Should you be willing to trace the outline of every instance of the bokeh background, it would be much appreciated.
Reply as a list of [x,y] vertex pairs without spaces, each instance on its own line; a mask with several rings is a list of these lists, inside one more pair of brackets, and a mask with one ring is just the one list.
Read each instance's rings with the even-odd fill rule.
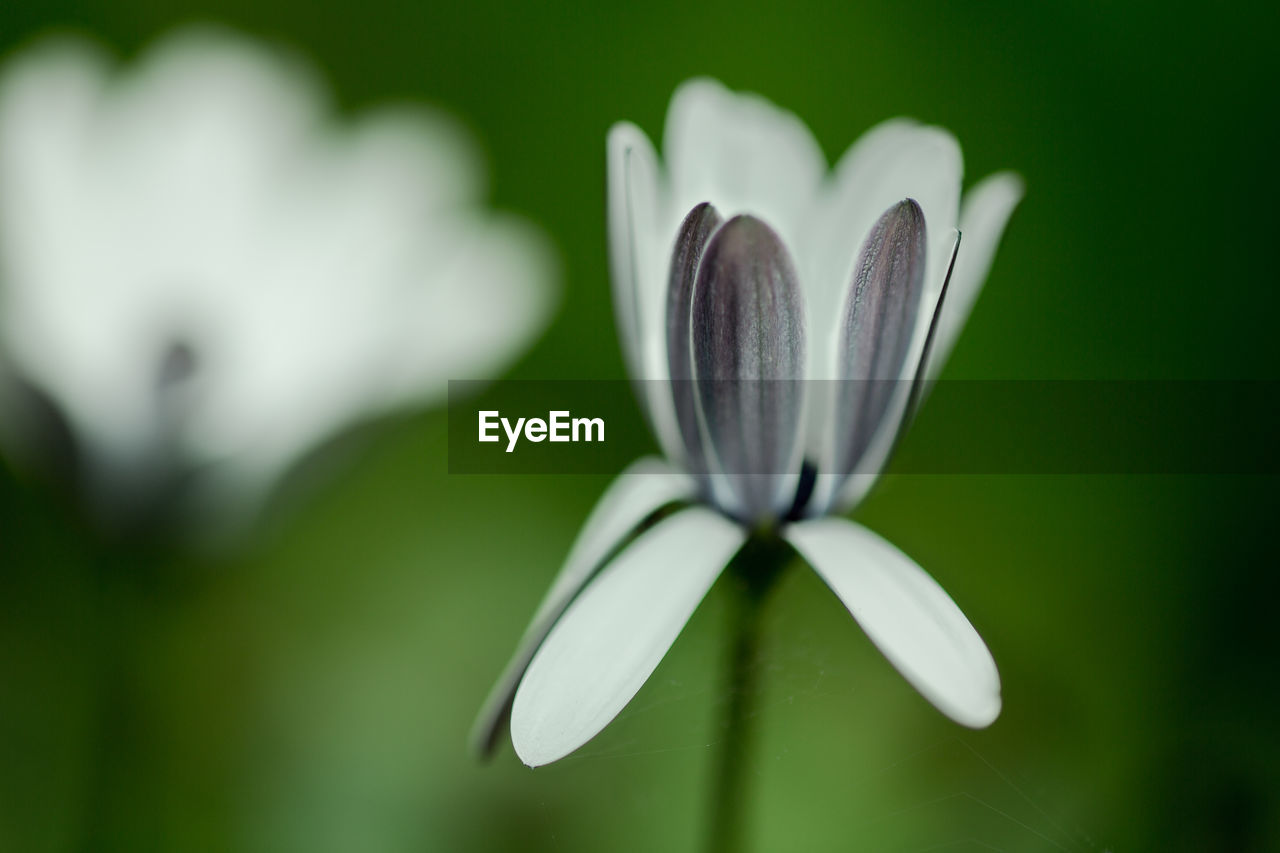
[[[657,672],[620,719],[573,758],[531,772],[506,748],[486,767],[466,754],[466,729],[607,478],[448,476],[446,416],[436,410],[383,422],[340,439],[283,487],[246,547],[233,555],[196,556],[104,538],[45,482],[0,470],[0,849],[174,851],[697,850],[725,692],[720,680],[725,590],[714,589]],[[556,239],[566,271],[564,306],[551,330],[510,375],[523,378],[621,378],[609,300],[603,214],[604,133],[625,117],[657,136],[674,85],[697,73],[762,93],[805,118],[831,160],[874,121],[904,113],[951,128],[963,144],[969,181],[1002,167],[1018,168],[1029,187],[947,376],[1014,378],[1280,378],[1276,267],[1277,23],[1268,3],[1218,8],[1160,3],[571,3],[240,2],[224,4],[32,1],[0,7],[0,54],[51,30],[85,31],[128,58],[178,23],[210,20],[299,49],[322,68],[344,113],[400,98],[435,102],[465,117],[488,149],[495,203],[538,220]],[[1274,476],[899,476],[884,481],[857,515],[925,565],[961,605],[990,645],[1003,674],[1005,713],[989,731],[964,731],[935,712],[888,666],[812,573],[792,570],[771,602],[763,650],[753,831],[759,850],[1259,851],[1280,849]],[[105,598],[95,578],[117,561],[138,576]],[[103,690],[124,691],[129,714],[101,720]],[[95,770],[104,736],[114,744],[110,772]]]

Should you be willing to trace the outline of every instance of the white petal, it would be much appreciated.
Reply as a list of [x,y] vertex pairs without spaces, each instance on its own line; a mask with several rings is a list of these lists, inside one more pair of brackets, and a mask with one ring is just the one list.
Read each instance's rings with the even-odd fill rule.
[[[43,42],[22,52],[9,61],[0,82],[0,235],[5,276],[0,284],[10,290],[32,275],[45,275],[43,267],[52,262],[44,256],[58,251],[58,243],[75,234],[76,212],[83,205],[85,156],[95,133],[109,69],[106,59],[86,43],[62,39]],[[113,307],[109,299],[94,310]]]
[[[962,173],[960,149],[952,136],[941,128],[925,126],[901,118],[880,124],[863,135],[839,161],[804,255],[811,257],[811,268],[801,270],[802,279],[809,279],[807,295],[815,338],[816,357],[811,377],[823,379],[836,377],[835,343],[839,309],[852,281],[857,256],[877,219],[892,206],[908,198],[916,200],[924,214],[928,240],[928,255],[923,304],[931,305],[942,285],[956,224]],[[817,346],[821,334],[823,346]]]
[[511,728],[513,743],[520,758],[531,767],[546,764],[566,756],[596,735],[622,710],[649,677],[711,586],[746,537],[745,530],[712,510],[697,506],[681,511],[640,536],[590,583],[557,623],[533,659],[514,699]]
[[[7,250],[9,345],[26,353],[24,371],[54,395],[73,421],[91,467],[127,479],[157,444],[153,365],[174,338],[186,338],[200,350],[202,372],[210,363],[206,332],[221,308],[230,307],[262,283],[260,251],[281,235],[265,220],[279,176],[297,160],[300,143],[314,126],[320,99],[309,75],[277,54],[216,31],[192,30],[164,39],[130,70],[121,73],[87,109],[69,94],[85,94],[69,84],[67,57],[92,53],[72,42],[40,46],[18,64],[40,75],[15,77],[45,90],[26,120],[5,110],[4,168],[30,176],[21,184],[4,179],[3,205],[20,208],[20,224],[0,223],[7,243],[21,247],[22,256]],[[47,147],[37,151],[17,143],[33,132],[48,132]],[[284,320],[277,315],[273,339],[277,346]]]
[[612,127],[607,140],[609,243],[615,315],[628,372],[637,382],[637,395],[663,452],[670,459],[681,459],[682,447],[671,391],[666,382],[669,372],[666,345],[666,303],[670,258],[675,236],[675,226],[664,217],[664,190],[654,148],[645,134],[633,124],[621,122]]
[[[127,320],[134,303],[133,293],[118,293],[105,286],[111,275],[95,252],[106,242],[96,236],[95,212],[98,208],[90,154],[99,123],[109,65],[99,51],[80,40],[52,39],[21,52],[7,64],[0,86],[0,297],[0,335],[16,370],[56,400],[88,452],[135,457],[139,454],[137,400],[121,389],[128,383],[128,365],[113,331]],[[87,268],[101,275],[77,288],[76,275]],[[94,364],[93,376],[83,368]]]
[[[327,434],[363,416],[443,397],[447,378],[482,378],[506,365],[545,323],[553,306],[557,263],[545,238],[520,219],[483,210],[484,170],[477,147],[460,122],[430,109],[386,109],[341,128],[325,123],[323,92],[312,73],[287,54],[215,29],[192,29],[164,39],[135,64],[111,77],[96,52],[76,42],[51,42],[21,55],[6,68],[0,87],[0,276],[4,287],[0,339],[22,375],[57,399],[104,485],[123,483],[164,444],[202,470],[200,485],[213,506],[229,495],[248,508],[285,466]],[[157,363],[179,341],[195,352],[199,369],[181,399],[156,394]]]
[[[384,404],[394,405],[408,401],[442,400],[448,378],[494,376],[507,367],[544,329],[556,305],[559,262],[544,232],[516,215],[452,212],[450,221],[463,233],[448,258],[419,253],[415,258],[418,281],[410,275],[405,291],[397,294],[402,300],[403,323],[386,322],[386,329],[398,328],[400,348],[387,347],[393,362],[386,367]],[[448,232],[435,224],[436,235]],[[428,235],[420,233],[419,239],[426,243]]]
[[966,618],[944,590],[905,554],[872,532],[844,519],[828,518],[794,524],[786,531],[787,538],[833,590],[875,644],[906,679],[943,713],[965,726],[983,728],[995,720],[1001,709],[999,676],[988,649]]
[[[148,301],[173,297],[167,277],[200,275],[199,281],[183,285],[186,298],[222,298],[225,289],[248,288],[237,262],[260,245],[273,224],[265,220],[284,175],[291,173],[309,137],[320,130],[324,104],[323,88],[312,72],[289,55],[212,28],[186,29],[157,43],[136,65],[121,73],[111,93],[101,138],[94,141],[99,176],[118,205],[126,201],[128,214],[120,226],[121,253],[109,260],[127,263],[129,276],[149,282]],[[139,230],[150,238],[138,240]]]
[[[545,237],[518,217],[482,211],[483,167],[473,141],[458,122],[444,113],[406,108],[380,110],[342,133],[331,133],[301,145],[272,185],[270,203],[253,208],[266,216],[263,241],[238,241],[239,249],[225,254],[246,264],[237,274],[213,278],[237,284],[208,300],[202,316],[219,322],[183,330],[197,335],[207,357],[202,392],[188,423],[189,450],[198,459],[215,461],[209,487],[235,495],[261,495],[277,474],[323,437],[359,417],[443,399],[449,378],[484,378],[506,366],[544,326],[555,301],[557,261]],[[192,199],[178,194],[173,201],[191,205]]]
[[655,268],[654,243],[658,226],[659,178],[656,154],[647,136],[633,124],[621,121],[610,129],[607,140],[608,182],[608,230],[615,313],[620,337],[629,370],[634,377],[663,378],[649,375],[642,348],[643,333],[655,334],[656,309],[661,304],[652,291],[661,289],[662,270]]
[[960,220],[962,242],[935,335],[928,366],[928,376],[933,379],[940,373],[977,299],[989,271],[1006,224],[1012,212],[1023,196],[1024,186],[1021,178],[1012,172],[1000,172],[985,178],[965,194]]
[[673,96],[666,120],[664,151],[671,180],[673,214],[681,218],[696,204],[711,200],[726,221],[739,213],[749,213],[769,223],[794,251],[807,224],[811,208],[826,168],[824,155],[806,126],[797,117],[757,95],[731,92],[715,80],[700,78],[683,83]]
[[611,484],[589,516],[571,550],[565,564],[533,617],[508,665],[491,691],[474,725],[471,736],[473,747],[482,754],[492,749],[495,733],[507,715],[516,689],[536,651],[567,606],[599,568],[602,560],[653,511],[666,504],[691,498],[695,487],[690,479],[656,458],[645,458],[634,463]]
[[[908,198],[916,200],[924,214],[928,249],[920,313],[913,327],[912,353],[903,366],[903,378],[913,375],[934,305],[942,285],[954,240],[963,164],[958,145],[948,131],[897,118],[883,123],[865,133],[842,157],[812,227],[802,269],[811,338],[808,378],[821,380],[838,379],[840,308],[852,283],[858,253],[878,218],[890,207]],[[820,472],[812,505],[817,514],[844,501],[839,491],[843,480],[833,472],[832,388],[809,394],[807,457],[817,461]],[[872,476],[859,478],[865,482],[875,481]]]

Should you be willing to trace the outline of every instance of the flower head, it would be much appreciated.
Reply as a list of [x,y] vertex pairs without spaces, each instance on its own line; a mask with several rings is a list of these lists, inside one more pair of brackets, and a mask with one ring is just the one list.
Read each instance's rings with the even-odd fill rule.
[[831,515],[855,506],[879,474],[924,382],[937,372],[975,300],[1008,217],[1021,195],[1021,181],[1007,172],[987,178],[960,200],[961,156],[954,139],[943,130],[899,119],[878,125],[854,144],[827,178],[823,155],[802,122],[758,97],[732,94],[713,81],[695,79],[676,91],[667,119],[664,170],[644,133],[626,122],[613,127],[608,140],[610,235],[615,305],[626,361],[667,461],[641,460],[614,482],[590,518],[477,725],[478,740],[489,746],[508,709],[515,750],[531,766],[556,760],[589,740],[621,710],[652,672],[704,595],[753,530],[765,526],[784,538],[817,571],[889,660],[939,709],[962,724],[980,728],[995,720],[1001,705],[998,673],[985,645],[947,594],[906,555],[867,529]]
[[117,71],[100,52],[82,41],[60,39],[39,44],[11,60],[0,78],[0,377],[10,380],[0,421],[21,439],[22,385],[49,400],[71,427],[93,502],[106,509],[156,502],[171,478],[196,476],[207,504],[251,503],[302,453],[360,417],[441,399],[448,375],[483,376],[507,363],[545,323],[552,303],[553,264],[545,238],[520,220],[485,210],[483,168],[474,143],[450,115],[420,107],[386,108],[347,126],[333,123],[313,72],[292,57],[220,31],[198,29],[165,38],[130,68]]

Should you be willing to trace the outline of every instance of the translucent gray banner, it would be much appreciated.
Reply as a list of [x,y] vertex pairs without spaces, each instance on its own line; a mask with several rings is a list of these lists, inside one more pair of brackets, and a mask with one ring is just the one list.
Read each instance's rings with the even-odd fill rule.
[[[732,399],[739,413],[741,434],[762,445],[761,452],[739,454],[752,469],[727,473],[773,474],[757,466],[779,467],[770,443],[784,443],[791,423],[815,445],[816,424],[824,424],[835,443],[855,441],[850,432],[865,428],[867,408],[908,409],[909,424],[896,440],[887,471],[905,474],[1199,474],[1272,475],[1280,473],[1280,381],[979,380],[940,381],[925,389],[892,382],[841,382],[833,381],[677,383],[570,380],[484,382],[450,381],[448,468],[451,474],[613,474],[637,457],[659,451],[638,398],[653,399],[671,424],[680,401],[688,423],[707,432],[707,412],[715,400]],[[822,473],[835,464],[810,451],[802,460]],[[813,400],[826,399],[825,415],[799,419],[818,410]],[[672,433],[680,441],[679,422]]]

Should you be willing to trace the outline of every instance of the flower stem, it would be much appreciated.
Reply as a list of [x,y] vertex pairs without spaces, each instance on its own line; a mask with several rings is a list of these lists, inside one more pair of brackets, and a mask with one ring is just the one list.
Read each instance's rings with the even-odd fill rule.
[[135,803],[142,796],[139,784],[152,748],[145,721],[144,692],[139,669],[157,607],[172,597],[173,589],[165,580],[166,569],[172,569],[164,555],[131,544],[108,544],[95,568],[95,592],[96,692],[94,728],[91,735],[85,806],[79,848],[80,853],[128,849],[146,845],[154,839],[141,837],[144,828],[137,823]]
[[710,853],[740,853],[747,849],[747,827],[751,782],[755,774],[750,770],[755,712],[753,705],[759,690],[758,652],[760,637],[760,617],[766,597],[791,556],[788,546],[773,537],[753,537],[731,565],[727,577],[731,589],[730,620],[730,645],[727,658],[727,687],[729,692],[720,741],[721,748],[713,780],[709,833],[707,848]]

